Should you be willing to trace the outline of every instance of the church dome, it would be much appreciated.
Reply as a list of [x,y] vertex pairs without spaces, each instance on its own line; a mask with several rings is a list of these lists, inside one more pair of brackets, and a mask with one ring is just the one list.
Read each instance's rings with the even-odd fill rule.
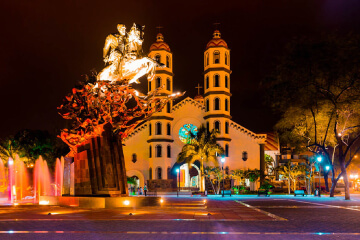
[[159,50],[165,50],[170,51],[170,48],[168,44],[164,42],[164,38],[162,34],[160,33],[158,33],[156,38],[156,42],[151,45],[150,47],[150,51]]
[[206,47],[206,49],[210,48],[211,47],[224,47],[228,48],[227,44],[221,37],[220,31],[219,30],[215,30],[213,34],[213,38],[209,41]]

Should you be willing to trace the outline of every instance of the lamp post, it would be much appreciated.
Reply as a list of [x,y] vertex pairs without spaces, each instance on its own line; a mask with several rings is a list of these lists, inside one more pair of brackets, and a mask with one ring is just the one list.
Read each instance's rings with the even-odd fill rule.
[[222,164],[223,176],[223,190],[222,197],[224,197],[224,177],[225,179],[224,171],[224,167],[225,159],[223,156],[221,159]]
[[322,157],[320,156],[318,156],[317,159],[319,166],[319,190],[318,197],[321,197],[321,164],[320,164],[322,160]]
[[176,170],[178,178],[178,184],[177,193],[177,197],[179,197],[180,183],[180,177],[179,168],[177,169]]
[[13,203],[14,201],[13,185],[14,183],[13,179],[14,171],[14,162],[12,158],[9,158],[8,163],[8,174],[9,178],[8,176],[9,182],[9,194],[10,202]]

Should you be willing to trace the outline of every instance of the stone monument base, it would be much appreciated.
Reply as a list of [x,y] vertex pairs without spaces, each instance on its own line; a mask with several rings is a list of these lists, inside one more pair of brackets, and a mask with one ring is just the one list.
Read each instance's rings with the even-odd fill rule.
[[160,197],[104,197],[68,196],[40,196],[39,201],[40,205],[51,205],[66,206],[86,208],[129,208],[149,206],[160,206]]

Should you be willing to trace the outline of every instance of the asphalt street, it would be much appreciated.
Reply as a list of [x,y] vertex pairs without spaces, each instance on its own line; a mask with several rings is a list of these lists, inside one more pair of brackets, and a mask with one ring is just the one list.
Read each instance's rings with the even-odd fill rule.
[[[268,198],[255,196],[229,197],[210,197],[206,198],[194,197],[186,197],[178,198],[174,197],[164,198],[165,203],[162,207],[137,209],[83,209],[47,206],[0,206],[0,239],[119,239],[274,239],[360,239],[360,196],[353,195],[351,201],[346,201],[341,197],[331,198],[324,196],[320,198],[313,197],[273,196]],[[129,215],[130,211],[134,215]]]

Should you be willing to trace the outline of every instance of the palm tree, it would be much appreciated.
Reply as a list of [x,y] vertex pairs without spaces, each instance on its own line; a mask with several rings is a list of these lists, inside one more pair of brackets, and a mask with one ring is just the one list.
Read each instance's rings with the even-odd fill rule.
[[20,148],[18,142],[14,140],[14,139],[10,137],[10,138],[4,140],[0,140],[0,159],[2,159],[6,164],[9,158],[15,159],[17,155],[19,156],[20,160],[21,160],[26,163],[30,161],[29,160],[28,158],[24,156],[25,154],[24,150]]
[[218,162],[217,157],[223,154],[224,150],[216,141],[216,135],[219,133],[214,129],[210,132],[206,129],[204,125],[201,125],[198,130],[196,136],[192,136],[192,140],[188,144],[184,145],[181,151],[177,157],[177,162],[180,163],[184,162],[188,164],[190,169],[194,162],[198,160],[200,163],[201,178],[200,191],[204,191],[205,187],[204,174],[204,163],[212,163],[216,166],[218,166]]

